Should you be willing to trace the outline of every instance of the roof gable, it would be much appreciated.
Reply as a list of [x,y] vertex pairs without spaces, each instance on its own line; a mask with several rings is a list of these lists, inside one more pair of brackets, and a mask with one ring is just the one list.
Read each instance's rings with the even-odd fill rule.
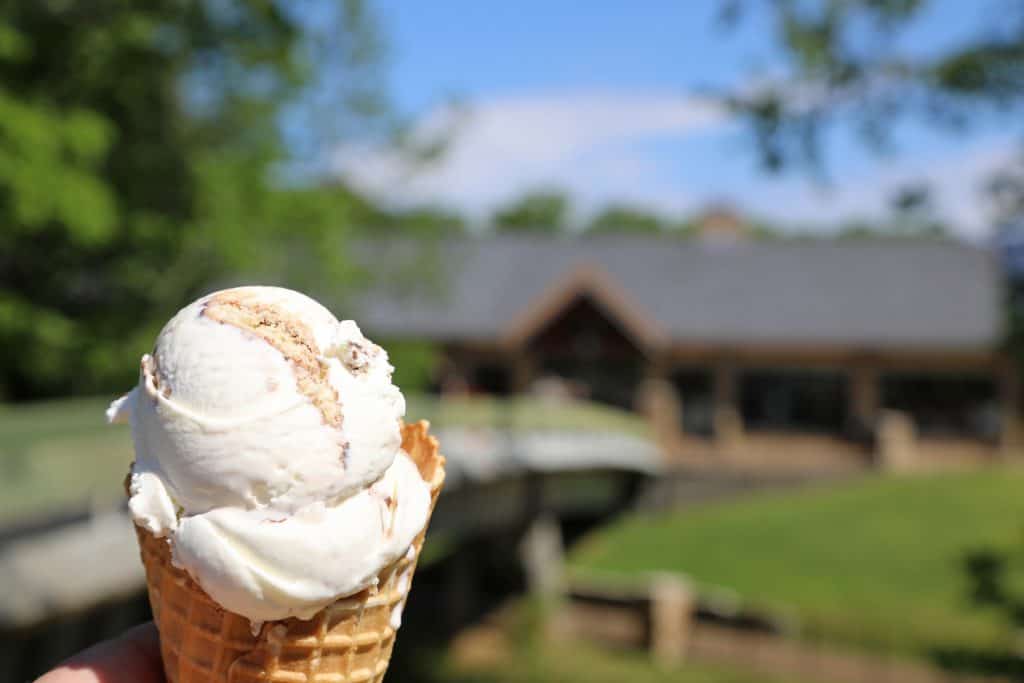
[[610,318],[616,321],[635,344],[641,348],[651,350],[665,346],[670,340],[667,330],[630,297],[620,284],[598,265],[582,264],[577,266],[564,277],[557,280],[543,292],[525,305],[518,316],[512,319],[499,336],[505,344],[512,346],[521,345],[551,322],[582,297],[589,298]]

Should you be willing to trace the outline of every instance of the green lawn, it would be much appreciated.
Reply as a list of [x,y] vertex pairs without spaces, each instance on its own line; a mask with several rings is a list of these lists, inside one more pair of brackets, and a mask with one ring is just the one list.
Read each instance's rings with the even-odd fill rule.
[[[721,586],[734,589],[751,604],[796,609],[805,635],[890,652],[925,655],[937,648],[1006,651],[1008,634],[999,616],[971,606],[963,563],[965,552],[988,546],[1022,555],[1024,545],[1024,469],[994,468],[981,471],[901,478],[879,477],[828,488],[776,494],[671,513],[628,518],[585,539],[572,555],[572,570],[584,574],[600,571],[626,576],[649,570],[673,570],[687,573],[702,587]],[[1024,588],[1024,574],[1018,562],[1013,578]]]
[[678,667],[666,668],[656,665],[644,654],[629,653],[573,643],[558,642],[512,652],[494,665],[472,667],[447,665],[440,668],[435,683],[721,683],[798,683],[790,679],[783,679],[753,672],[703,664],[685,663]]
[[123,479],[133,458],[128,427],[106,425],[104,414],[109,399],[83,399],[0,407],[0,524],[90,502],[113,504],[123,496]]
[[[123,495],[122,482],[133,456],[128,427],[106,425],[104,412],[112,396],[18,405],[0,405],[0,525],[22,518],[41,515],[91,502],[103,505],[116,503]],[[508,426],[524,429],[542,429],[555,428],[620,430],[639,434],[644,433],[645,423],[637,417],[621,411],[585,403],[553,407],[532,399],[518,399],[504,402],[487,399],[459,399],[442,401],[413,395],[408,402],[407,419],[429,418],[435,425]]]

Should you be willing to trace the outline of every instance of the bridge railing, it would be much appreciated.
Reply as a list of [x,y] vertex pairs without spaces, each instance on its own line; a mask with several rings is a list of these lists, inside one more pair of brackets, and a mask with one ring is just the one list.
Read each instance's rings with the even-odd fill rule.
[[650,434],[646,421],[634,414],[593,403],[573,401],[554,401],[528,397],[499,398],[487,397],[443,397],[415,396],[408,399],[407,418],[431,420],[432,430],[441,440],[442,452],[448,459],[448,483],[445,489],[449,492],[467,485],[479,485],[532,473],[578,472],[584,470],[616,470],[649,474],[659,471],[662,458]]
[[561,400],[530,396],[498,397],[482,395],[463,395],[453,396],[417,394],[407,396],[407,418],[412,419],[427,419],[439,427],[487,428],[507,430],[567,430],[600,433],[622,433],[646,437],[650,431],[647,421],[634,413],[592,402],[571,400]]

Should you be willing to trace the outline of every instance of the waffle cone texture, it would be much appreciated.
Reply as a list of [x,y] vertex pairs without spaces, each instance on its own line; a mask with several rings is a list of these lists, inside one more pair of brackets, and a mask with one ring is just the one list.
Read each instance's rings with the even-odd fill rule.
[[[164,669],[168,683],[347,683],[382,682],[397,634],[391,623],[392,609],[404,607],[426,530],[426,524],[405,556],[379,573],[377,586],[336,601],[308,620],[294,618],[265,622],[257,635],[253,635],[248,618],[227,611],[215,602],[184,571],[172,566],[170,547],[166,539],[158,538],[136,525],[151,607],[159,634]],[[423,421],[403,426],[403,447],[431,487],[431,511],[444,481],[444,459],[439,453],[437,440],[428,434],[428,422]]]

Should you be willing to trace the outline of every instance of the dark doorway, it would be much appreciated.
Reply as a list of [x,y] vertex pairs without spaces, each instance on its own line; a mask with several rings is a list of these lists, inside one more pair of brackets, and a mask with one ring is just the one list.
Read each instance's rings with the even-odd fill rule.
[[507,366],[499,364],[482,364],[476,366],[471,375],[471,386],[474,391],[500,396],[507,396],[511,390],[511,374]]
[[586,398],[629,410],[634,409],[637,389],[643,374],[644,359],[641,352],[618,323],[612,320],[590,296],[580,296],[557,318],[531,340],[530,347],[539,359],[542,373],[557,376],[575,385]]

